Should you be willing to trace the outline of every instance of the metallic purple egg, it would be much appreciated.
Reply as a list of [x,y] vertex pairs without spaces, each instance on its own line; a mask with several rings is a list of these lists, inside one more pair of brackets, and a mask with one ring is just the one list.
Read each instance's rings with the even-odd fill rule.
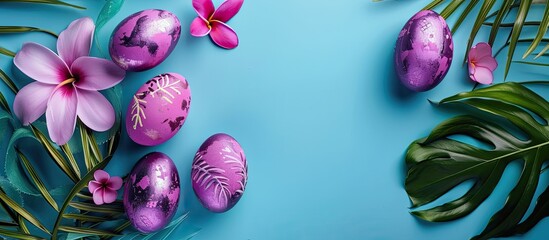
[[394,59],[395,57],[395,69],[400,80],[406,87],[414,91],[426,91],[431,89],[440,83],[448,71],[452,62],[453,52],[453,44],[451,32],[444,18],[434,11],[428,10],[423,10],[414,15],[406,24],[400,32],[396,45]]
[[239,200],[243,195],[247,181],[247,162],[243,151],[239,143],[233,138],[227,134],[219,133],[208,138],[200,147],[195,156],[192,166],[191,177],[193,190],[204,207],[213,212],[225,212],[232,208]]
[[176,46],[180,37],[181,25],[177,17],[172,13],[168,11],[155,9],[149,9],[138,12],[131,15],[122,21],[115,29],[111,35],[109,49],[110,55],[113,61],[122,68],[128,71],[142,71],[150,69],[158,65],[166,59]]
[[126,180],[124,187],[123,203],[127,216],[134,227],[141,232],[148,233],[162,229],[168,224],[175,213],[178,207],[180,192],[180,181],[177,169],[173,162],[167,155],[157,152],[152,152],[141,158],[131,171]]

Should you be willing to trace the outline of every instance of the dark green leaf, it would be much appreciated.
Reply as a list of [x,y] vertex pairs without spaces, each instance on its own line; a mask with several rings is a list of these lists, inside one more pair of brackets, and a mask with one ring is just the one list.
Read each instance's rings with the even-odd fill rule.
[[[413,142],[408,149],[406,156],[408,171],[406,179],[406,190],[414,207],[422,206],[435,200],[464,181],[474,181],[472,188],[460,198],[430,209],[411,212],[416,216],[428,221],[449,221],[465,216],[477,208],[492,192],[497,185],[505,169],[510,162],[517,161],[523,162],[523,168],[519,181],[509,195],[502,209],[495,213],[481,234],[475,239],[485,239],[506,236],[519,232],[518,228],[527,229],[544,217],[545,200],[539,201],[532,219],[526,221],[524,225],[519,225],[533,198],[539,179],[542,166],[549,151],[549,102],[527,88],[518,83],[505,83],[460,94],[441,100],[440,105],[452,104],[469,106],[473,109],[484,113],[476,116],[466,115],[458,116],[445,121],[432,130],[428,137]],[[448,137],[462,135],[470,137],[488,145],[490,147],[484,148]],[[527,136],[526,140],[522,137],[516,136],[515,128]]]
[[479,1],[480,0],[471,0],[465,9],[459,17],[454,25],[452,29],[452,33],[455,33],[465,19],[468,15],[473,9]]
[[37,196],[41,194],[23,171],[22,173],[22,167],[19,160],[16,151],[16,145],[20,140],[28,138],[29,139],[37,140],[33,133],[29,129],[25,128],[18,128],[13,134],[9,140],[5,160],[5,171],[7,179],[20,191],[26,194]]
[[0,34],[5,33],[16,33],[35,32],[42,32],[48,34],[57,38],[58,36],[57,34],[51,31],[38,28],[34,27],[22,26],[0,26]]
[[2,107],[4,111],[8,112],[6,113],[11,113],[11,111],[8,103],[3,94],[3,93],[0,92],[0,107]]
[[423,10],[430,10],[436,7],[444,2],[444,0],[433,0],[433,1],[426,6],[425,6]]
[[37,3],[46,4],[59,5],[71,7],[78,9],[82,9],[83,10],[87,8],[75,5],[60,1],[56,0],[0,0],[0,3],[11,2],[31,3]]
[[451,14],[455,12],[455,10],[465,1],[463,0],[457,0],[453,1],[449,4],[446,7],[440,14],[443,18],[447,19]]
[[64,214],[64,218],[78,220],[88,222],[104,222],[110,220],[109,218],[97,216],[92,216],[84,214]]

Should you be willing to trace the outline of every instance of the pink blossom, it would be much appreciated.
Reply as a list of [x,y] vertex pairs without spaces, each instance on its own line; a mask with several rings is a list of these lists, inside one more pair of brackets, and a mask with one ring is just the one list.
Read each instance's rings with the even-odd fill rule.
[[95,27],[93,21],[89,18],[81,18],[72,22],[59,36],[57,43],[58,54],[43,46],[35,43],[25,43],[14,59],[14,63],[23,73],[37,81],[22,88],[16,96],[14,102],[14,112],[24,125],[28,125],[36,120],[45,113],[49,136],[54,142],[60,145],[67,143],[73,135],[77,117],[86,125],[96,131],[105,131],[111,128],[115,120],[114,109],[107,99],[98,91],[110,88],[122,81],[125,76],[125,72],[112,62],[108,60],[88,56],[91,48],[93,33]]
[[239,42],[237,35],[232,28],[231,28],[225,23],[237,14],[243,4],[243,0],[227,0],[220,5],[217,10],[214,7],[212,0],[193,0],[192,2],[196,12],[198,13],[198,17],[193,20],[190,27],[190,34],[196,37],[202,37],[209,34],[214,43],[223,48],[228,49],[232,49],[237,47]]
[[93,195],[93,200],[96,205],[101,205],[105,203],[111,203],[115,201],[117,197],[117,190],[121,188],[123,182],[120,177],[112,177],[106,172],[102,170],[96,170],[94,173],[95,180],[91,180],[88,184],[88,189]]
[[472,80],[479,83],[484,84],[491,84],[493,81],[493,71],[497,68],[498,64],[496,60],[492,55],[492,49],[490,45],[484,42],[480,42],[475,46],[471,48],[468,55],[468,59],[469,75]]

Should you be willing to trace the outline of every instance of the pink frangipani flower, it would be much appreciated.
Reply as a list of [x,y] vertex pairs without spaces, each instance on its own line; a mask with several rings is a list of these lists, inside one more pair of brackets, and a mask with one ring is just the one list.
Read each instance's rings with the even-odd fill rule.
[[484,84],[491,84],[493,81],[493,71],[497,68],[498,64],[496,60],[492,55],[492,49],[489,44],[484,42],[480,42],[475,46],[470,49],[468,56],[468,61],[469,75],[472,80],[479,83]]
[[237,14],[243,4],[243,0],[227,0],[220,5],[217,10],[214,7],[212,0],[193,0],[192,2],[196,12],[198,13],[198,17],[193,20],[190,27],[190,34],[196,37],[202,37],[209,34],[213,42],[219,46],[226,49],[233,49],[237,47],[239,42],[237,35],[232,28],[231,28],[225,23]]
[[120,177],[114,176],[116,177],[111,177],[108,173],[102,170],[96,170],[94,173],[95,180],[91,180],[88,184],[88,189],[93,195],[93,200],[96,205],[101,205],[105,203],[111,203],[115,201],[117,197],[117,192],[121,187],[124,181]]
[[115,112],[109,101],[98,91],[110,88],[122,81],[125,76],[125,71],[109,60],[89,56],[95,26],[91,18],[81,18],[72,22],[59,36],[57,43],[58,55],[44,46],[34,43],[25,43],[14,59],[14,63],[23,73],[37,81],[27,85],[19,91],[14,100],[14,112],[24,125],[28,125],[36,120],[46,112],[47,127],[51,140],[58,144],[62,145],[68,142],[74,133],[77,116],[87,126],[96,131],[106,131],[113,126],[115,119]]

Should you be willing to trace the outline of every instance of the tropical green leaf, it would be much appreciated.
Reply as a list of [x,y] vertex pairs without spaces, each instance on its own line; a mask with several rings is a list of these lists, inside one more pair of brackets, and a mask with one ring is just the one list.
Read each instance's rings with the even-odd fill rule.
[[58,211],[58,206],[57,204],[51,195],[36,171],[26,156],[20,151],[16,147],[16,151],[23,165],[31,177],[36,187],[47,202],[57,211]]
[[60,224],[63,217],[65,211],[69,206],[76,194],[80,192],[83,188],[87,187],[88,182],[93,179],[95,171],[99,169],[104,169],[113,157],[109,156],[102,161],[89,171],[81,180],[77,182],[66,197],[62,206],[61,207],[58,215],[55,222],[52,233],[52,239],[57,239],[57,235],[59,230]]
[[51,234],[48,230],[42,223],[26,210],[9,197],[1,188],[0,190],[0,201],[2,201],[3,202],[29,222],[34,225],[41,230],[48,234]]
[[84,7],[75,5],[60,1],[56,0],[0,0],[0,3],[11,2],[31,3],[49,4],[54,5],[58,5],[72,7],[74,8],[83,10],[87,8]]
[[[522,173],[516,185],[509,195],[503,207],[493,215],[486,227],[475,239],[486,239],[504,236],[521,232],[520,229],[529,229],[547,215],[547,192],[539,198],[533,213],[523,226],[520,223],[533,199],[543,164],[549,151],[549,102],[520,84],[509,82],[495,85],[485,88],[459,94],[442,100],[441,105],[451,104],[465,106],[483,114],[457,116],[443,122],[432,130],[428,137],[413,142],[409,147],[406,154],[407,172],[405,187],[414,208],[430,203],[461,183],[469,180],[475,182],[470,190],[461,197],[436,207],[426,210],[412,211],[413,215],[428,221],[449,221],[465,216],[477,208],[494,190],[508,164],[515,161],[521,161],[523,165]],[[482,147],[449,138],[462,135],[470,137],[488,145],[490,147]],[[517,130],[527,136],[517,136]]]
[[18,224],[19,228],[22,232],[26,234],[30,234],[30,232],[25,223],[25,222],[24,218],[20,215],[18,215]]
[[[0,188],[3,189],[6,194],[20,206],[24,206],[24,203],[23,198],[21,194],[13,185],[13,184],[3,177],[0,177]],[[17,220],[16,214],[6,205],[2,205],[4,211],[6,211],[12,220],[15,221]]]
[[460,15],[456,22],[452,28],[452,33],[455,33],[459,28],[465,19],[468,15],[474,8],[477,4],[478,4],[479,0],[471,0],[465,9]]
[[0,69],[0,77],[3,81],[12,91],[12,92],[16,94],[18,91],[18,89],[14,83],[11,79],[5,72]]
[[85,237],[89,237],[96,236],[95,234],[91,234],[73,233],[62,233],[60,234],[59,235],[59,240],[71,240],[88,239]]
[[3,146],[5,142],[3,140],[7,135],[11,135],[13,131],[13,127],[12,125],[13,119],[10,113],[0,108],[0,145]]
[[40,28],[24,26],[0,26],[0,34],[11,33],[16,33],[35,32],[42,32],[50,35],[57,38],[58,36],[57,34],[51,31],[42,29]]
[[17,231],[13,231],[7,230],[0,228],[0,235],[2,236],[9,237],[17,239],[26,240],[40,240],[45,239],[40,237],[28,234],[25,234]]
[[[73,153],[70,147],[70,145],[66,144],[64,145],[62,145],[61,148],[65,154],[71,167],[72,167],[74,173],[76,173],[77,177],[81,179],[81,175],[80,170]],[[75,135],[77,134],[72,134]]]
[[100,45],[100,41],[98,39],[99,33],[103,26],[119,12],[124,2],[124,0],[107,0],[103,7],[102,8],[96,20],[96,26],[94,35],[96,46],[97,44],[98,49],[102,52]]

